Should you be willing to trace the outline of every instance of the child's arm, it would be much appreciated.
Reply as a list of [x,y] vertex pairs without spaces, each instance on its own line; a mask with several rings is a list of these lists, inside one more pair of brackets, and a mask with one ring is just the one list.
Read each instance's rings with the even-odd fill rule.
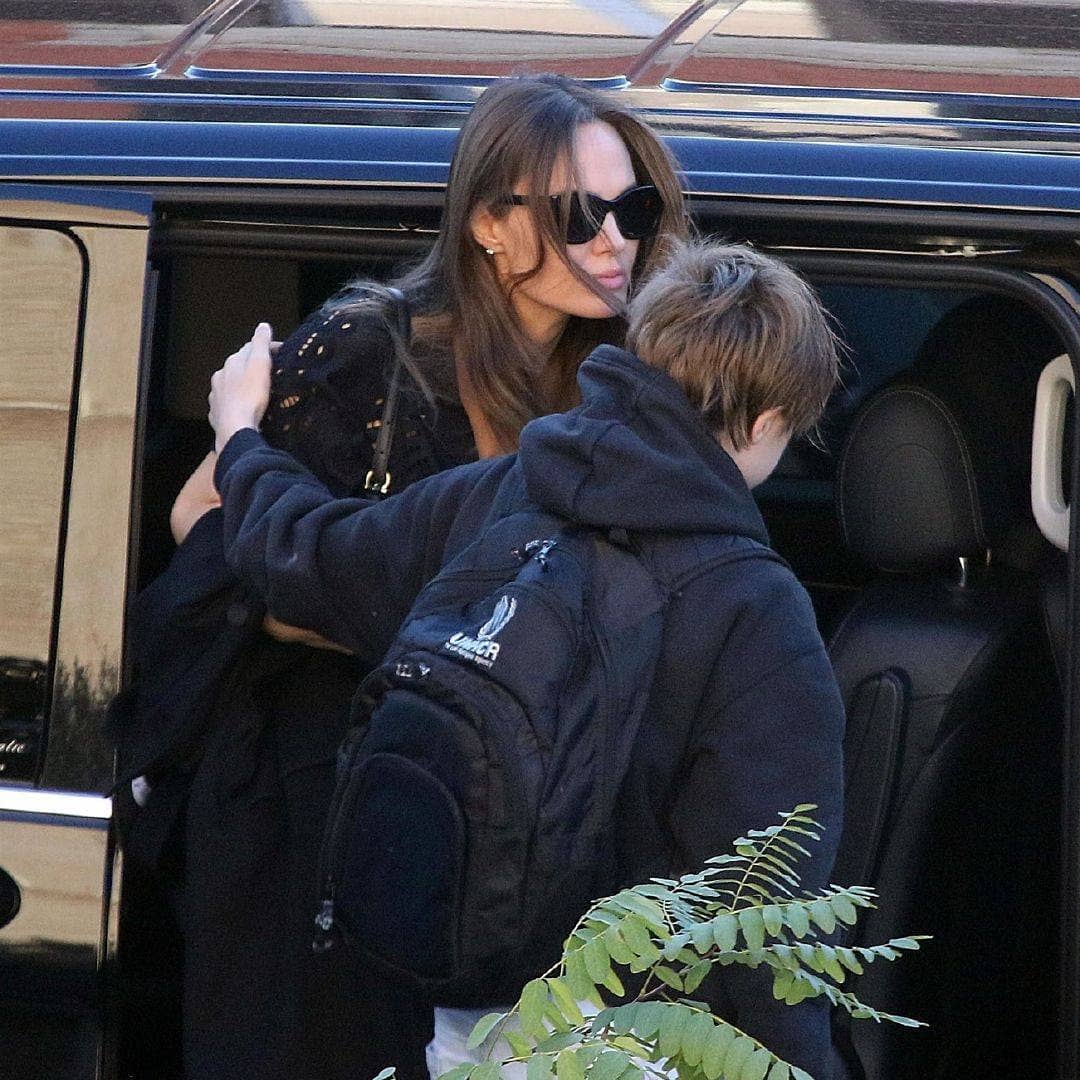
[[284,624],[312,631],[346,649],[377,658],[385,650],[421,588],[440,568],[453,529],[469,532],[468,523],[475,516],[477,527],[490,504],[490,497],[511,459],[473,463],[416,483],[401,494],[377,503],[361,499],[337,499],[289,454],[271,449],[254,429],[242,429],[233,436],[220,454],[215,479],[222,498],[227,562],[249,590],[264,600],[272,616]]

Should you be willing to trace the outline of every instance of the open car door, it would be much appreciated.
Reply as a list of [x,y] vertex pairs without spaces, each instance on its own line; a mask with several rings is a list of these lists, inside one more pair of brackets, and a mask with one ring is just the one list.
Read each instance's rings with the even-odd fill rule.
[[110,830],[112,758],[102,736],[102,712],[118,683],[129,555],[133,453],[146,295],[150,201],[139,195],[0,184],[0,1055],[0,1074],[22,1078],[92,1078],[109,1073],[105,971],[115,939],[113,850]]

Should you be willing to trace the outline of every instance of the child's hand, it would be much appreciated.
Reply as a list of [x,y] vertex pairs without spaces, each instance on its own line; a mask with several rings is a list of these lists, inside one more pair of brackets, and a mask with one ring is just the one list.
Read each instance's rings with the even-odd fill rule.
[[271,357],[275,344],[269,324],[260,322],[249,342],[228,358],[224,366],[212,376],[209,400],[209,420],[216,433],[216,448],[219,453],[231,436],[243,428],[257,428],[269,403]]

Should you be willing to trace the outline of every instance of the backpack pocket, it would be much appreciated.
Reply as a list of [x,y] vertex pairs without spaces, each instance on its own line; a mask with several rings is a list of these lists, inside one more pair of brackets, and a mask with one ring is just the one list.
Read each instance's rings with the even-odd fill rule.
[[466,830],[457,801],[442,780],[416,761],[391,753],[377,753],[366,760],[355,777],[350,817],[349,843],[342,846],[335,908],[344,930],[362,952],[422,978],[437,980],[451,975],[458,966],[458,925],[465,861]]

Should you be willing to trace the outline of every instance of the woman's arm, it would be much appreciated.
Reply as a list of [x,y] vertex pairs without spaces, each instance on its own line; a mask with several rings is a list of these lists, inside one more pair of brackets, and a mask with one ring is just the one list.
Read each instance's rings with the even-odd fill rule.
[[310,647],[350,653],[350,650],[331,641],[312,631],[282,623],[271,615],[264,616],[262,628],[268,635],[281,642],[293,644],[302,644]]
[[204,458],[184,484],[175,500],[170,513],[170,529],[176,545],[182,544],[196,522],[208,511],[220,506],[220,498],[213,481],[213,474],[218,454],[211,450]]

